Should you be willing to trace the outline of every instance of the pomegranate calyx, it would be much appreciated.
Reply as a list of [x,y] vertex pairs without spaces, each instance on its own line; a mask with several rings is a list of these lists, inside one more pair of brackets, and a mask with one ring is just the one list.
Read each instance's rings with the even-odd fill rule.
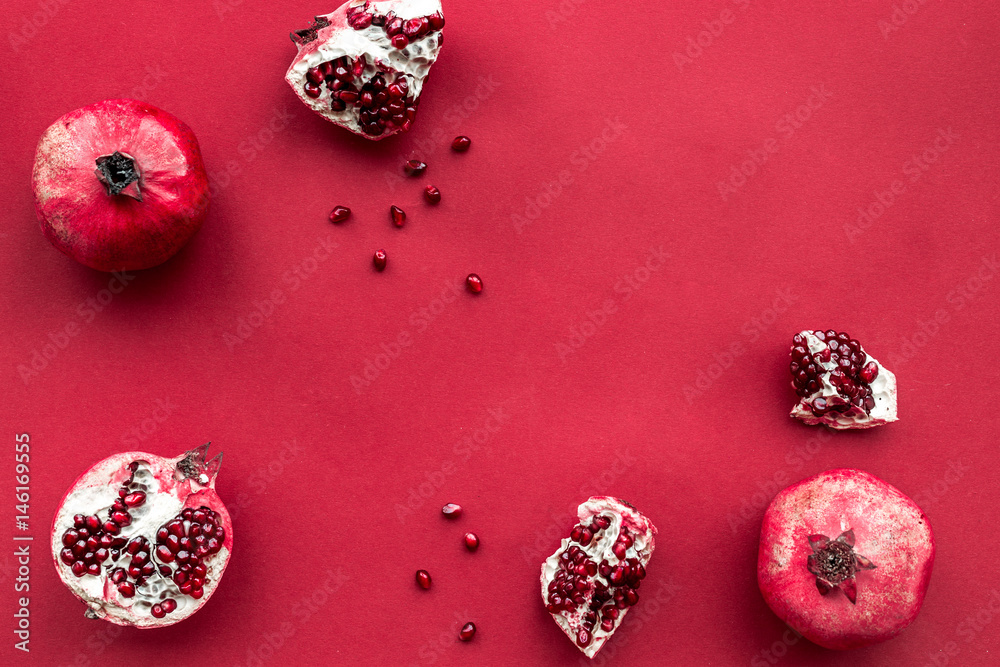
[[207,452],[211,442],[186,452],[186,456],[176,464],[175,476],[179,481],[185,479],[191,480],[202,486],[209,486],[213,484],[220,468],[223,455],[221,452],[211,460],[206,460]]
[[851,603],[856,604],[857,594],[856,573],[861,570],[873,569],[876,567],[870,560],[854,551],[855,537],[853,529],[848,529],[834,540],[820,534],[812,534],[807,538],[813,553],[808,556],[807,565],[810,572],[815,575],[817,588],[821,595],[825,596],[838,588],[842,589]]
[[108,196],[123,194],[142,202],[142,197],[139,187],[140,175],[134,158],[127,154],[116,151],[114,153],[96,158],[96,164],[95,175],[105,187]]
[[301,46],[317,39],[318,35],[318,30],[330,26],[330,21],[324,16],[316,16],[308,28],[296,31],[290,32],[290,38],[297,46]]

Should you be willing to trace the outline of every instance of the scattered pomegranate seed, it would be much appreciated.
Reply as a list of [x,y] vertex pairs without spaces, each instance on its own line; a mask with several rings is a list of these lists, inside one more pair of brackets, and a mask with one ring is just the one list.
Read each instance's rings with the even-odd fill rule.
[[417,570],[415,576],[417,585],[426,590],[430,588],[431,584],[431,578],[429,574],[426,570]]
[[453,151],[460,152],[465,152],[471,147],[471,139],[463,134],[454,138],[451,146]]
[[463,510],[461,506],[457,504],[453,503],[448,503],[442,507],[442,514],[449,518],[457,518],[461,516]]
[[469,551],[474,552],[478,549],[479,545],[479,538],[475,534],[470,532],[464,535],[464,542],[466,547]]
[[466,282],[467,289],[471,292],[477,294],[483,290],[483,280],[476,274],[473,273],[468,275]]
[[469,641],[475,636],[476,632],[476,627],[474,623],[468,621],[461,629],[459,633],[459,638],[463,641]]
[[425,199],[432,204],[436,204],[440,202],[441,198],[441,194],[438,188],[432,185],[425,186],[424,193]]
[[402,227],[405,223],[406,219],[406,215],[404,211],[400,208],[394,205],[390,209],[390,213],[393,224],[397,227]]
[[404,165],[404,172],[409,176],[417,176],[423,174],[426,170],[427,164],[421,161],[414,159],[410,159]]
[[373,260],[373,264],[377,271],[382,272],[386,267],[387,257],[386,253],[384,249],[379,249],[374,253]]
[[331,212],[329,218],[332,223],[339,223],[348,219],[351,215],[351,211],[349,208],[342,206],[335,206]]

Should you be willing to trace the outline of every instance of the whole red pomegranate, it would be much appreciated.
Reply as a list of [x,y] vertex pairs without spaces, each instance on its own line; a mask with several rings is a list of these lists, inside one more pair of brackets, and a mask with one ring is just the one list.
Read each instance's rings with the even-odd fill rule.
[[168,626],[192,615],[206,603],[218,585],[228,563],[232,548],[232,527],[229,514],[213,488],[223,455],[206,461],[208,444],[171,459],[140,452],[120,453],[99,462],[82,475],[68,491],[57,512],[52,529],[52,546],[57,572],[65,584],[88,607],[85,615],[118,624],[144,628]]
[[437,58],[443,41],[444,18],[439,0],[352,0],[329,14],[317,16],[309,28],[290,33],[299,51],[284,77],[300,99],[314,111],[328,120],[366,138],[377,140],[408,130],[413,122],[423,86],[431,66]]
[[569,537],[563,539],[560,548],[543,563],[541,574],[541,591],[546,608],[563,631],[586,656],[593,658],[620,625],[629,608],[639,601],[638,589],[646,575],[646,568],[654,548],[655,526],[629,503],[613,497],[598,496],[590,498],[578,507],[579,523],[573,528]]
[[191,130],[174,116],[148,104],[134,100],[118,99],[99,102],[63,115],[44,132],[38,144],[32,178],[37,214],[43,233],[58,249],[85,265],[101,271],[136,270],[157,266],[173,256],[199,229],[207,214],[209,199],[208,181],[197,140]]
[[913,501],[891,485],[864,471],[837,468],[809,478],[780,491],[767,509],[761,531],[758,560],[758,585],[768,605],[785,622],[812,642],[831,649],[848,649],[870,645],[894,637],[915,619],[924,599],[934,562],[935,544],[928,519]]

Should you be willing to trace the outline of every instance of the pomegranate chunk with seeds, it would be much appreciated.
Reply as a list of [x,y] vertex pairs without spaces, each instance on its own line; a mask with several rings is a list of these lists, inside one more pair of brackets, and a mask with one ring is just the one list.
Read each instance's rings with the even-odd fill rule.
[[629,504],[615,497],[591,497],[578,508],[579,522],[557,550],[542,566],[541,579],[542,596],[546,608],[563,631],[585,655],[592,659],[619,627],[628,610],[639,601],[638,591],[654,548],[655,528],[649,520]]
[[52,545],[58,574],[70,590],[87,605],[87,617],[102,618],[116,624],[146,628],[170,625],[193,615],[212,595],[227,565],[232,547],[232,528],[228,512],[213,489],[222,454],[206,461],[207,444],[172,460],[136,451],[115,455],[96,464],[77,481],[63,500],[53,524]]
[[790,367],[793,386],[800,399],[791,412],[791,416],[809,424],[823,424],[835,429],[865,429],[897,421],[896,377],[865,351],[859,342],[843,332],[804,330],[793,337]]
[[439,0],[351,0],[330,14],[317,16],[309,27],[290,34],[299,52],[284,77],[303,103],[328,120],[366,138],[376,140],[409,130],[414,120],[421,92],[431,66],[437,58],[443,41],[444,20]]

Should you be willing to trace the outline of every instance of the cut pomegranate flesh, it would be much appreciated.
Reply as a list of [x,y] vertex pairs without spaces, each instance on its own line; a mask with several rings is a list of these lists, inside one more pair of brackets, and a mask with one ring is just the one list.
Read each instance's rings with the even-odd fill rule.
[[869,428],[897,421],[895,376],[867,354],[859,342],[843,332],[804,330],[793,337],[790,366],[792,384],[800,398],[790,415],[808,424],[823,424],[836,429],[857,429]]
[[352,0],[329,14],[316,17],[310,27],[292,33],[291,38],[299,50],[284,78],[303,102],[324,118],[366,138],[378,140],[409,129],[413,123],[425,79],[441,48],[444,20],[439,0],[386,0],[380,1]]
[[547,609],[563,632],[591,659],[619,627],[628,610],[639,601],[638,591],[654,548],[655,528],[648,519],[629,504],[616,498],[600,496],[589,499],[578,508],[579,522],[554,554],[543,563],[541,576],[542,596]]
[[170,625],[190,616],[204,604],[215,589],[227,565],[232,546],[232,529],[229,514],[213,489],[222,455],[206,461],[207,444],[173,460],[135,451],[117,455],[96,464],[75,483],[62,502],[53,524],[52,547],[58,574],[74,594],[88,605],[87,616],[142,628]]

